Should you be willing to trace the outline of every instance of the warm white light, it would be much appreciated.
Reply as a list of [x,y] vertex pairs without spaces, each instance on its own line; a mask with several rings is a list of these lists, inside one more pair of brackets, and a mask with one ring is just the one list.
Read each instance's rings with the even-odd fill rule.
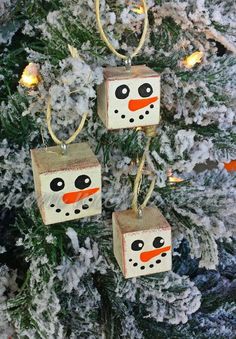
[[144,7],[141,5],[137,6],[136,5],[133,9],[132,7],[132,11],[138,14],[144,14]]
[[177,177],[173,176],[173,172],[172,169],[168,169],[167,174],[169,183],[179,183],[184,181],[184,179]]
[[196,65],[196,64],[201,62],[203,57],[204,53],[200,51],[197,51],[192,54],[186,57],[182,62],[185,67],[190,69]]
[[40,74],[39,72],[38,65],[33,63],[28,63],[30,64],[26,66],[22,74],[20,81],[19,80],[20,85],[21,85],[28,88],[36,87],[42,79]]
[[172,183],[179,183],[184,181],[184,179],[172,176],[170,177],[169,178],[169,182]]

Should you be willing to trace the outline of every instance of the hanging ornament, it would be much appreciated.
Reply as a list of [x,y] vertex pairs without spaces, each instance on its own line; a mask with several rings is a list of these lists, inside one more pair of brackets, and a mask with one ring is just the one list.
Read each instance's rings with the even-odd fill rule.
[[39,68],[37,64],[33,63],[29,63],[25,68],[23,72],[20,80],[19,83],[21,85],[28,88],[33,88],[37,86],[41,81],[42,80],[41,76],[39,72]]
[[57,223],[81,218],[94,215],[101,213],[101,166],[87,143],[79,143],[71,144],[75,139],[83,127],[88,113],[84,113],[80,125],[73,135],[65,142],[58,139],[54,133],[51,126],[51,107],[49,99],[47,110],[47,124],[49,132],[52,138],[57,145],[52,147],[31,150],[32,165],[34,178],[36,197],[43,221],[45,225]]
[[106,36],[103,29],[100,18],[100,1],[96,0],[96,15],[98,27],[101,37],[113,54],[125,61],[125,66],[117,67],[106,67],[104,70],[104,80],[102,84],[98,86],[97,96],[98,104],[98,114],[108,130],[109,129],[131,128],[139,126],[158,125],[160,118],[160,75],[148,67],[144,65],[131,66],[132,58],[137,55],[143,46],[146,38],[148,27],[148,18],[146,1],[142,0],[142,4],[143,12],[145,16],[143,32],[138,46],[132,54],[128,56],[118,53]]
[[182,63],[186,68],[190,69],[194,67],[197,63],[201,63],[202,59],[204,55],[204,53],[200,51],[197,51],[192,54],[186,57],[182,62]]
[[125,278],[129,278],[171,270],[172,263],[171,248],[171,227],[158,208],[154,207],[146,207],[149,200],[154,189],[155,183],[155,177],[153,178],[146,196],[142,205],[138,206],[138,195],[141,183],[143,170],[146,159],[146,155],[149,149],[151,138],[153,135],[153,131],[149,130],[148,142],[144,153],[140,162],[134,184],[134,190],[132,204],[132,209],[125,211],[120,211],[114,212],[112,216],[113,230],[113,242],[114,254]]
[[142,212],[142,217],[138,218],[133,210],[122,211],[113,213],[113,238],[114,254],[125,278],[128,278],[157,273],[171,270],[171,227],[159,210],[155,207],[145,207]]

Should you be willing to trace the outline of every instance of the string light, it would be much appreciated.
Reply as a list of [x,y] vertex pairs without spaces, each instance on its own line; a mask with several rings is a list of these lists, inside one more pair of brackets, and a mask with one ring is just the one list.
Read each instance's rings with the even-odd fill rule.
[[167,172],[167,174],[168,180],[170,184],[179,183],[183,182],[184,180],[184,179],[177,177],[173,176],[173,172],[172,169],[169,169]]
[[182,63],[186,68],[190,69],[194,67],[197,63],[201,63],[204,53],[200,51],[197,51],[192,54],[186,57],[182,62]]
[[184,179],[172,176],[170,177],[169,178],[169,183],[179,183],[184,181]]
[[38,65],[34,63],[29,63],[25,68],[20,79],[19,84],[25,87],[30,88],[36,87],[41,81],[42,80],[41,76],[39,72]]
[[134,1],[129,1],[128,0],[128,4],[131,8],[132,12],[136,13],[137,14],[142,14],[146,13],[144,11],[144,7],[141,3],[141,1],[135,1],[136,2],[134,5]]
[[141,5],[137,6],[136,6],[133,8],[132,9],[133,12],[139,14],[144,14],[144,7]]

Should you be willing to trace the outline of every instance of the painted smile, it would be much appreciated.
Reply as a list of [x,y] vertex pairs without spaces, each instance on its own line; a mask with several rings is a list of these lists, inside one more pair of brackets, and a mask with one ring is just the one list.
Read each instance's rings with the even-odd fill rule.
[[90,188],[92,189],[88,189],[81,191],[71,192],[65,193],[62,197],[63,202],[66,204],[71,204],[86,198],[94,194],[99,191],[99,188]]
[[144,99],[140,99],[130,100],[128,104],[128,107],[130,111],[135,111],[145,107],[158,100],[158,96]]
[[161,253],[165,252],[170,251],[171,247],[172,246],[167,246],[163,248],[157,248],[157,249],[145,252],[142,252],[140,255],[140,259],[142,262],[146,262],[153,258],[154,257],[161,254]]

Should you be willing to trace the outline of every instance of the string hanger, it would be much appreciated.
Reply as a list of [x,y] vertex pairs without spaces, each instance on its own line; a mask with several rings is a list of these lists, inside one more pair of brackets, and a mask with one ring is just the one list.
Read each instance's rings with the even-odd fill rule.
[[[53,131],[51,124],[51,118],[52,114],[51,105],[51,98],[49,95],[47,106],[46,117],[46,121],[49,133],[51,137],[56,144],[61,146],[62,155],[65,155],[67,151],[67,145],[73,142],[76,138],[83,128],[87,117],[89,112],[85,112],[82,117],[81,121],[78,127],[74,133],[66,140],[61,140],[57,137]],[[72,58],[81,58],[77,49],[72,46],[68,44],[68,48]]]
[[139,207],[138,202],[138,195],[139,193],[142,180],[143,170],[149,149],[152,137],[156,136],[156,126],[148,126],[145,130],[147,137],[147,141],[145,149],[141,159],[135,179],[134,183],[133,196],[131,205],[133,210],[137,216],[138,218],[142,218],[142,212],[145,207],[150,199],[154,189],[156,180],[154,176],[152,180],[145,198],[143,202]]
[[50,135],[53,140],[57,145],[61,145],[62,155],[66,154],[67,146],[69,144],[73,142],[81,131],[84,126],[88,114],[87,112],[83,114],[81,121],[78,127],[74,133],[66,140],[61,140],[57,137],[53,131],[51,124],[51,118],[52,114],[51,107],[51,98],[49,97],[47,106],[46,119],[48,130]]
[[105,42],[107,46],[111,51],[111,52],[121,59],[127,60],[128,64],[128,68],[132,58],[137,55],[142,48],[145,42],[148,29],[148,10],[146,0],[141,0],[142,6],[143,6],[144,16],[144,21],[143,32],[142,34],[138,45],[131,55],[127,56],[122,54],[118,52],[117,51],[107,37],[103,29],[100,16],[100,0],[95,0],[96,17],[98,29],[101,37],[104,42]]
[[[103,28],[100,15],[100,0],[95,0],[96,17],[98,29],[102,40],[103,40],[112,53],[119,58],[124,60],[126,69],[129,70],[131,69],[131,64],[132,58],[138,54],[142,48],[145,42],[148,30],[148,10],[146,0],[141,0],[142,5],[144,14],[144,20],[143,31],[138,45],[131,55],[125,55],[118,52],[109,40],[104,31]],[[133,195],[132,202],[132,208],[138,217],[141,218],[142,216],[142,211],[146,206],[151,196],[155,186],[155,176],[152,180],[150,185],[146,196],[142,204],[138,207],[138,196],[141,184],[144,166],[152,137],[156,135],[155,128],[157,127],[153,126],[148,126],[145,130],[147,137],[147,142],[146,147],[140,162],[134,183]]]

